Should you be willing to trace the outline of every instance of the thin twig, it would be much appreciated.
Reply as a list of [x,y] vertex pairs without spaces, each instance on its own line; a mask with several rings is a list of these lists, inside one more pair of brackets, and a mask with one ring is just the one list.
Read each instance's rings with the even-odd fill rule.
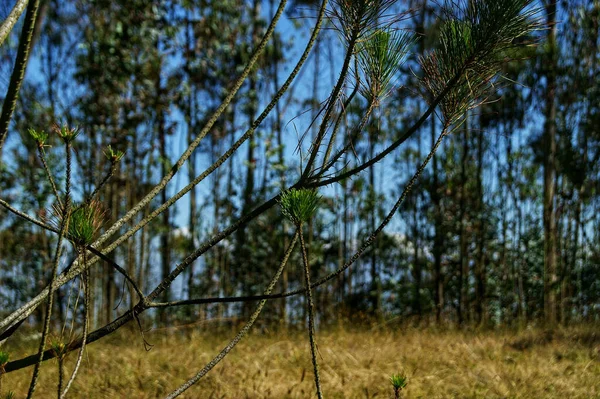
[[57,391],[57,395],[58,399],[62,398],[61,397],[62,390],[64,378],[64,357],[62,356],[58,356],[58,378]]
[[[140,298],[140,300],[143,300],[144,296],[138,285],[126,271],[113,260],[108,257],[103,253],[95,248],[91,245],[86,245],[85,248],[92,253],[113,267],[129,281]],[[13,207],[7,202],[1,199],[0,200],[0,205],[16,215],[38,226],[55,233],[59,233],[59,231],[53,227],[24,213]],[[68,235],[65,236],[68,240]]]
[[111,161],[111,166],[109,171],[101,181],[95,188],[86,201],[88,203],[98,194],[110,179],[111,179],[115,172],[118,165],[119,164],[115,161]]
[[306,179],[310,174],[312,172],[313,164],[317,156],[322,141],[325,136],[328,125],[344,85],[348,71],[350,67],[350,63],[354,53],[354,49],[358,40],[360,33],[360,29],[358,28],[353,29],[347,45],[346,53],[337,83],[336,84],[329,99],[329,101],[315,140],[312,145],[312,149],[306,166],[302,174],[301,179]]
[[355,57],[355,68],[356,80],[355,85],[351,93],[345,101],[342,106],[338,116],[335,122],[334,126],[325,154],[323,158],[321,169],[324,168],[330,155],[337,136],[337,133],[341,124],[342,118],[346,113],[349,106],[355,96],[358,92],[360,85],[360,80],[358,72],[358,67],[357,60]]
[[126,270],[100,251],[96,249],[90,245],[85,248],[114,268],[121,274],[125,277],[125,278],[132,286],[139,297],[140,301],[143,302],[145,297],[143,293],[132,277],[128,274]]
[[307,303],[306,302],[308,317],[308,330],[314,378],[318,398],[321,399],[323,398],[320,381],[319,369],[317,357],[317,352],[315,336],[314,317],[314,306],[311,286],[310,277],[310,267],[307,254],[306,247],[302,230],[302,226],[301,223],[298,227],[304,267],[305,281],[305,288]]
[[58,204],[62,209],[62,203],[56,184],[46,160],[44,148],[43,144],[38,144],[38,156],[41,162],[42,162],[43,168],[46,174],[47,179],[50,184]]
[[326,162],[328,157],[324,158],[322,169],[312,178],[315,179],[321,177],[336,163],[339,158],[347,152],[350,148],[354,147],[356,140],[366,125],[375,107],[375,102],[371,102],[368,106],[366,111],[358,126],[355,128],[350,136],[348,141],[344,147],[336,153],[328,163]]
[[[221,351],[218,355],[214,358],[202,369],[193,377],[183,384],[176,390],[167,396],[167,399],[172,399],[178,396],[197,382],[221,361],[237,344],[246,334],[250,329],[260,314],[267,301],[263,299],[258,305],[254,312],[244,326],[238,333]],[[264,292],[268,294],[272,291],[279,279],[296,243],[299,234],[298,229],[293,237],[275,274],[266,288]]]
[[[89,309],[90,295],[89,274],[89,270],[85,270],[82,275],[83,276],[84,292],[84,318],[82,341],[74,369],[69,380],[66,385],[64,390],[60,397],[60,398],[64,398],[69,390],[76,377],[80,367],[83,357],[84,352],[86,345],[86,341],[88,333],[89,323]],[[86,251],[82,249],[83,253],[82,255],[85,261],[86,255]]]
[[[62,241],[68,229],[70,206],[70,189],[71,167],[70,145],[67,141],[66,146],[67,157],[66,158],[66,175],[65,198],[62,214],[61,226],[54,259],[50,280],[50,292],[54,292],[53,289],[56,283],[56,276],[61,257]],[[52,311],[54,295],[49,295],[47,303],[46,314],[44,320],[43,328],[38,351],[38,359],[35,365],[27,396],[28,399],[32,397],[34,393],[39,375],[39,369],[43,360],[47,336],[48,336]]]

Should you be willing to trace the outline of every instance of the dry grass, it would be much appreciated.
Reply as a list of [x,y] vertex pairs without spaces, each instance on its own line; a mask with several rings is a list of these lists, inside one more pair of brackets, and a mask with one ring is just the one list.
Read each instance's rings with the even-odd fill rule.
[[[543,330],[469,332],[421,330],[412,329],[348,331],[340,328],[318,333],[323,388],[326,398],[392,398],[393,394],[389,378],[393,373],[404,371],[410,380],[402,398],[600,398],[600,330],[589,327],[556,330],[552,333]],[[168,335],[164,332],[149,333],[147,339],[156,346],[149,352],[144,351],[140,337],[124,332],[89,346],[87,358],[69,396],[80,398],[151,398],[162,397],[192,375],[220,350],[232,332],[209,335],[196,332],[185,335],[180,333]],[[245,340],[219,365],[184,396],[190,398],[314,398],[314,388],[306,333],[255,334]],[[43,366],[37,397],[55,397],[56,361],[49,361]],[[4,389],[14,390],[18,398],[25,396],[31,370],[22,370],[5,376]],[[67,362],[67,374],[75,357],[70,355]]]

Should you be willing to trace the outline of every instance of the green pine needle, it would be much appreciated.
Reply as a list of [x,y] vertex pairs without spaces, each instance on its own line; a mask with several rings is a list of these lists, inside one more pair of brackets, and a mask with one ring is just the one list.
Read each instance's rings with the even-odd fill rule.
[[43,146],[47,140],[48,138],[48,134],[44,131],[37,131],[34,129],[29,128],[28,131],[29,135],[34,139],[39,146]]
[[120,161],[124,155],[124,152],[117,150],[113,149],[111,145],[108,145],[105,150],[104,153],[108,160],[114,163]]
[[410,49],[415,42],[414,35],[404,31],[393,30],[389,28],[387,29],[377,29],[364,40],[360,42],[359,47],[358,60],[364,75],[364,82],[361,89],[362,95],[370,102],[379,105],[379,102],[389,94],[391,82],[399,69],[406,59]]
[[405,388],[407,384],[407,378],[404,374],[398,373],[399,374],[394,374],[390,377],[390,381],[392,385],[395,390],[401,390]]
[[338,31],[348,40],[354,35],[361,37],[370,30],[376,29],[381,23],[385,16],[386,12],[397,0],[335,0],[332,13],[330,19]]
[[92,243],[103,222],[104,212],[99,201],[93,200],[90,202],[77,207],[75,209],[70,216],[68,228],[68,238],[77,245],[88,245]]
[[428,102],[439,96],[446,88],[449,82],[459,76],[458,80],[451,90],[444,97],[440,105],[443,116],[447,123],[454,123],[460,119],[465,112],[486,102],[488,96],[495,90],[495,79],[500,71],[502,64],[510,60],[507,56],[514,50],[527,44],[523,39],[528,37],[542,26],[539,19],[540,10],[531,6],[533,0],[451,0],[445,10],[445,22],[440,28],[439,43],[436,49],[420,59],[421,65],[424,72],[422,83],[428,93]]
[[66,142],[64,143],[72,143],[79,134],[80,132],[78,128],[70,128],[65,124],[61,125],[55,124],[53,127],[53,129],[58,135],[61,138]]
[[0,368],[1,368],[7,363],[8,363],[10,357],[8,352],[0,351]]
[[50,342],[50,347],[51,349],[58,358],[63,358],[66,353],[66,351],[67,345],[59,339],[57,338],[53,338]]
[[299,225],[309,220],[315,213],[317,211],[319,202],[321,198],[316,190],[304,189],[292,189],[283,193],[279,201],[283,214],[296,225]]

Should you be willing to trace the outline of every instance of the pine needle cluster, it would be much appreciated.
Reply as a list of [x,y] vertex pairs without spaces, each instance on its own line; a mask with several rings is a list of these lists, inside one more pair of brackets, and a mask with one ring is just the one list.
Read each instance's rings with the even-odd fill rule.
[[112,163],[115,163],[119,161],[123,158],[125,152],[113,149],[111,145],[108,145],[105,150],[104,154],[108,160]]
[[3,351],[0,351],[0,370],[2,370],[3,366],[7,363],[8,363],[10,357],[8,353]]
[[397,0],[335,0],[329,18],[335,29],[339,31],[346,40],[350,41],[353,36],[359,38],[381,25],[382,21],[386,19],[386,13]]
[[283,214],[293,223],[298,226],[307,221],[314,215],[318,207],[321,198],[316,190],[306,189],[290,189],[282,194],[279,201]]
[[405,61],[411,48],[415,42],[415,38],[413,34],[404,31],[394,30],[390,28],[376,29],[375,31],[358,44],[358,61],[364,76],[364,81],[361,85],[361,94],[366,98],[368,102],[377,105],[390,93],[392,81],[399,69]]
[[92,243],[103,222],[104,212],[99,201],[93,200],[75,208],[75,210],[71,213],[68,228],[68,238],[77,245],[88,245]]
[[392,385],[395,390],[400,390],[406,387],[407,383],[407,377],[403,374],[395,374],[390,377],[390,381]]
[[437,97],[445,95],[440,104],[442,113],[447,124],[453,123],[460,119],[465,112],[487,101],[487,97],[494,86],[494,81],[504,63],[510,60],[510,51],[529,43],[526,40],[532,32],[541,28],[538,9],[531,6],[532,0],[458,0],[449,2],[444,12],[445,21],[441,27],[439,35],[439,43],[436,49],[420,59],[420,63],[424,72],[422,83],[427,93],[427,100],[432,101]]
[[61,125],[55,124],[53,127],[54,132],[57,133],[60,138],[66,143],[72,143],[76,138],[78,136],[80,132],[78,128],[70,128],[65,124]]
[[401,373],[397,373],[399,374],[394,374],[390,377],[390,381],[393,387],[394,391],[395,398],[398,399],[400,398],[400,392],[407,386],[408,382],[407,376]]
[[48,139],[48,135],[44,130],[38,131],[34,129],[28,129],[29,134],[38,145],[38,146],[43,147]]

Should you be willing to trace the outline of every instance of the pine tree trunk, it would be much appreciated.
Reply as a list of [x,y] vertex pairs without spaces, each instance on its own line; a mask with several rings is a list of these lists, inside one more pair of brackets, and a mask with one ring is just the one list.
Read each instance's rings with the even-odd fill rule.
[[[165,176],[168,172],[168,167],[169,159],[167,151],[167,136],[165,115],[165,111],[161,101],[163,93],[160,78],[160,73],[158,73],[156,83],[157,100],[155,106],[156,113],[159,145],[159,150],[161,170],[161,176]],[[161,279],[164,279],[170,272],[170,214],[170,209],[168,208],[163,211],[161,218],[160,250],[161,262]],[[160,311],[159,318],[162,323],[168,323],[168,311]],[[162,295],[162,300],[167,303],[170,299],[170,288],[167,288]],[[166,189],[162,189],[160,196],[161,203],[165,203],[168,199],[167,193]]]
[[547,22],[548,26],[547,35],[548,55],[546,77],[547,82],[545,96],[545,119],[543,136],[544,140],[544,202],[543,207],[544,241],[544,319],[549,326],[557,323],[556,294],[555,284],[557,280],[556,271],[557,256],[556,239],[556,222],[554,206],[555,199],[556,169],[555,163],[557,147],[556,136],[556,116],[557,112],[556,103],[556,76],[557,70],[556,33],[556,2],[550,2],[546,6]]
[[[374,317],[378,318],[380,315],[381,289],[377,265],[377,242],[374,242],[371,248],[370,255],[371,293],[371,301],[372,313]],[[369,168],[369,175],[370,197],[371,206],[369,218],[369,230],[373,232],[376,228],[376,204],[375,179],[375,172],[374,168]],[[369,159],[374,157],[375,138],[372,134],[369,147]]]
[[468,287],[469,261],[466,222],[466,209],[467,203],[466,199],[467,171],[466,172],[469,154],[469,124],[467,119],[463,131],[463,146],[461,164],[461,182],[459,206],[459,219],[460,227],[459,238],[460,242],[459,247],[459,286],[460,296],[458,306],[458,323],[461,324],[468,320]]
[[483,180],[483,157],[484,153],[483,140],[483,130],[478,133],[477,144],[478,157],[477,164],[477,193],[478,227],[477,231],[478,235],[477,250],[475,281],[476,287],[475,291],[476,295],[475,307],[477,315],[477,323],[481,324],[485,323],[486,303],[486,282],[485,259],[485,227]]

